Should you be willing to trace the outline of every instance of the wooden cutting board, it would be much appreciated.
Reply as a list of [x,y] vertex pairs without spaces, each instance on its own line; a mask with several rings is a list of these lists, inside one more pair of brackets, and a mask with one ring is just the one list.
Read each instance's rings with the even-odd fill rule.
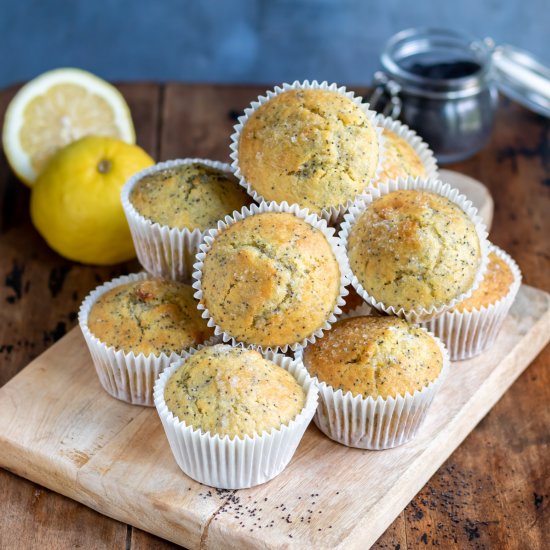
[[186,477],[175,464],[155,410],[128,405],[109,396],[100,386],[83,339],[78,327],[30,364],[0,390],[0,466],[79,501],[100,512],[190,548],[366,548],[372,544],[521,373],[550,339],[550,294],[523,285],[494,348],[476,359],[453,364],[450,374],[435,399],[421,432],[414,441],[395,449],[380,452],[350,449],[332,442],[311,425],[289,467],[282,474],[264,486],[238,491],[222,491],[203,486]]

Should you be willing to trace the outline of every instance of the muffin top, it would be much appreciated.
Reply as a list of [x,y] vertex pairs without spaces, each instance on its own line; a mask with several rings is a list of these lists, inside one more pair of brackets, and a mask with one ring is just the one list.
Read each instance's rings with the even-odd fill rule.
[[179,282],[159,279],[150,279],[126,283],[111,289],[101,296],[92,306],[88,320],[88,326],[93,335],[105,344],[127,352],[154,354],[179,352],[186,348],[201,344],[213,334],[198,310],[192,287]]
[[256,351],[221,344],[204,348],[184,361],[181,368],[175,371],[166,384],[164,395],[168,409],[185,424],[213,435],[236,437],[252,436],[287,424],[300,413],[305,403],[305,392],[292,375],[283,368],[266,359]]
[[513,272],[507,263],[495,253],[491,252],[489,255],[489,261],[487,269],[479,287],[473,292],[469,298],[461,302],[454,307],[453,311],[463,312],[486,307],[496,302],[507,295],[514,280]]
[[214,320],[221,328],[239,341],[266,347],[283,346],[301,341],[323,326],[334,310],[339,295],[340,279],[340,269],[331,246],[321,231],[291,213],[274,213],[268,212],[250,216],[228,227],[216,237],[205,257],[202,273],[203,302]]
[[276,96],[258,108],[249,118],[241,132],[238,153],[241,173],[254,189],[267,200],[294,203],[318,213],[324,208],[344,204],[348,199],[353,199],[365,189],[375,174],[378,162],[378,140],[374,125],[361,108],[351,99],[337,92],[317,89],[313,90],[290,90]]
[[420,158],[413,147],[403,138],[399,136],[394,132],[388,129],[383,129],[383,135],[385,139],[384,157],[382,167],[382,172],[377,181],[386,181],[402,177],[424,177],[427,175],[426,170]]
[[348,241],[348,254],[352,271],[368,294],[386,306],[410,310],[425,309],[446,304],[461,294],[468,291],[473,284],[482,259],[479,239],[474,224],[463,210],[446,198],[431,192],[415,190],[398,190],[379,197],[371,203],[350,230]]
[[399,395],[404,396],[407,391],[412,395],[415,390],[421,390],[437,378],[443,368],[443,356],[435,340],[426,332],[417,326],[395,317],[359,316],[338,321],[323,337],[304,349],[304,362],[310,374],[337,390],[375,399],[380,396],[385,399]]
[[200,163],[196,162],[167,169],[147,175],[137,182],[130,195],[130,201],[140,214],[151,221],[174,228],[182,228],[204,230],[216,226],[217,221],[248,204],[252,201],[232,174]]

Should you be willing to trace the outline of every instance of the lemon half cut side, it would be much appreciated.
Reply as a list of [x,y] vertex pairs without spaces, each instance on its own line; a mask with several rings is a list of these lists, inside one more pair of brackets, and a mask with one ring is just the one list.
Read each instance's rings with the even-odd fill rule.
[[24,183],[31,186],[50,158],[61,148],[85,136],[90,135],[114,137],[131,144],[135,143],[135,132],[129,108],[123,96],[115,87],[91,73],[76,68],[61,68],[44,73],[26,84],[20,89],[9,104],[5,117],[2,136],[4,150],[8,161],[13,170]]

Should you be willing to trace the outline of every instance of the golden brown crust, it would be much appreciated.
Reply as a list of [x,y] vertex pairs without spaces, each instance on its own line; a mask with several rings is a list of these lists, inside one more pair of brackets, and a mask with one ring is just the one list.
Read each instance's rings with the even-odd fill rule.
[[424,177],[427,175],[425,167],[415,150],[405,139],[399,136],[394,132],[388,129],[383,129],[383,135],[385,139],[384,150],[384,157],[382,167],[382,173],[379,175],[378,182],[383,182],[402,177]]
[[323,90],[291,90],[278,95],[257,109],[248,120],[242,130],[239,143],[239,163],[242,174],[255,190],[267,200],[284,201],[298,204],[318,213],[325,207],[337,206],[353,199],[365,189],[375,174],[378,162],[378,140],[374,126],[365,113],[350,99],[336,92]]
[[233,175],[201,163],[191,163],[153,173],[141,179],[132,190],[130,200],[138,212],[147,219],[169,227],[205,230],[216,226],[217,221],[248,204],[252,201]]
[[446,198],[431,192],[412,190],[399,190],[387,194],[373,201],[350,230],[348,242],[348,254],[352,271],[369,295],[388,306],[410,310],[444,305],[472,287],[481,261],[481,251],[475,225],[461,209]]
[[204,343],[214,333],[200,316],[191,286],[179,282],[157,279],[131,282],[115,287],[99,297],[91,309],[88,320],[88,326],[93,335],[105,344],[129,353],[149,355],[151,353],[158,355],[162,352],[168,354]]
[[375,399],[379,396],[385,399],[399,395],[403,396],[408,392],[412,395],[415,390],[421,390],[435,380],[440,374],[443,364],[443,357],[435,340],[421,328],[394,317],[361,316],[340,320],[320,339],[305,348],[304,355],[304,363],[311,375],[338,390]]
[[485,275],[478,288],[472,294],[469,298],[456,305],[452,310],[460,312],[478,310],[482,307],[486,307],[498,301],[507,295],[514,280],[513,272],[507,263],[493,252],[489,253],[489,263]]
[[287,424],[301,412],[305,403],[305,393],[294,377],[283,368],[265,359],[256,351],[222,345],[205,348],[192,356],[168,380],[164,394],[167,407],[179,419],[194,428],[222,436],[239,437],[259,435]]
[[339,266],[329,243],[322,232],[290,213],[261,213],[246,218],[230,226],[217,236],[205,257],[202,276],[203,303],[219,326],[238,340],[246,343],[267,346],[281,346],[301,341],[323,326],[333,311],[339,294],[340,276]]

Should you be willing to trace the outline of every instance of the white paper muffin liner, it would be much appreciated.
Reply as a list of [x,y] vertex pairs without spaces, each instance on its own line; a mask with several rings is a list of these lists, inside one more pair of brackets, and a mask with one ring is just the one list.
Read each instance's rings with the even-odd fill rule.
[[[327,226],[327,222],[310,213],[307,209],[302,209],[296,204],[290,205],[285,202],[279,203],[273,202],[267,203],[263,201],[260,205],[254,204],[244,208],[239,212],[234,211],[233,216],[226,216],[224,220],[219,221],[216,229],[209,230],[205,235],[204,242],[199,246],[200,250],[196,257],[193,276],[194,281],[193,286],[197,291],[194,296],[199,300],[198,308],[203,311],[202,317],[208,320],[208,326],[214,327],[215,335],[222,337],[223,342],[230,342],[234,345],[241,343],[248,347],[264,351],[269,351],[285,353],[289,349],[294,350],[299,346],[304,346],[322,336],[323,332],[328,329],[342,312],[341,308],[345,303],[344,297],[349,293],[345,287],[349,284],[347,277],[349,270],[346,256],[339,240],[334,234],[334,229]],[[305,221],[310,225],[322,232],[331,247],[339,266],[340,274],[340,286],[339,293],[334,310],[325,323],[309,336],[300,342],[290,342],[282,346],[267,347],[251,343],[240,342],[218,325],[202,302],[203,297],[202,284],[202,272],[204,260],[217,235],[228,227],[241,220],[250,216],[267,212],[281,212],[290,213]]]
[[[242,186],[246,189],[248,193],[257,203],[268,201],[254,189],[252,184],[248,182],[240,170],[238,149],[241,132],[247,121],[258,108],[276,96],[286,91],[300,89],[319,89],[337,92],[354,101],[367,116],[372,123],[377,133],[379,148],[378,165],[372,181],[376,181],[381,173],[385,139],[382,134],[382,129],[376,120],[376,112],[369,109],[369,103],[362,103],[362,97],[356,96],[353,91],[347,91],[345,87],[334,83],[330,84],[326,81],[321,82],[304,80],[303,82],[295,81],[291,84],[285,83],[267,91],[265,96],[260,96],[246,108],[243,115],[239,117],[238,122],[234,127],[234,132],[231,136],[231,152],[230,156],[233,161],[231,165]],[[317,215],[332,225],[337,224],[349,207],[353,204],[353,200],[349,200],[344,204],[325,208]],[[365,190],[371,182],[366,180],[365,185]]]
[[391,315],[395,315],[405,319],[409,322],[422,322],[435,318],[470,296],[479,285],[486,271],[488,259],[488,249],[487,232],[482,220],[477,214],[477,210],[467,198],[449,185],[437,179],[414,178],[408,177],[379,183],[377,187],[370,187],[364,195],[353,205],[345,216],[339,235],[343,245],[347,251],[349,234],[357,220],[374,200],[393,191],[412,189],[423,190],[438,194],[448,199],[461,208],[474,224],[480,245],[481,260],[473,284],[468,291],[459,295],[448,303],[430,307],[407,310],[382,303],[368,293],[350,269],[349,279],[358,294],[368,303],[377,309]]
[[389,130],[407,142],[414,150],[426,170],[426,174],[425,178],[439,178],[438,166],[433,152],[425,141],[413,130],[398,120],[379,114],[376,117],[377,124],[384,129]]
[[186,282],[190,282],[196,253],[205,233],[199,229],[190,230],[186,228],[174,228],[154,222],[139,213],[130,200],[131,193],[136,184],[145,177],[169,169],[194,163],[200,163],[228,173],[233,174],[233,170],[230,165],[208,159],[190,158],[162,162],[140,171],[130,178],[121,191],[121,198],[123,209],[126,215],[140,264],[152,275]]
[[353,317],[375,315],[380,315],[378,311],[370,305],[365,302],[348,311],[343,313],[338,317],[337,321]]
[[[333,387],[314,377],[319,387],[319,404],[314,420],[318,428],[331,439],[346,446],[372,450],[380,450],[392,448],[403,444],[413,439],[424,420],[435,395],[448,373],[450,366],[449,354],[442,342],[432,334],[426,331],[434,338],[442,354],[443,361],[442,370],[437,378],[421,390],[416,390],[412,395],[408,392],[403,396],[389,397],[385,399],[379,396],[375,399],[359,395],[353,396],[350,390],[344,394],[341,388],[335,391]],[[303,349],[299,348],[294,355],[296,359],[303,362]]]
[[[88,326],[88,320],[91,309],[97,300],[110,289],[131,282],[149,279],[149,274],[142,272],[116,278],[99,286],[86,297],[79,310],[79,324],[91,354],[94,365],[102,387],[113,397],[135,405],[154,406],[153,389],[155,381],[161,372],[173,362],[181,358],[182,354],[174,352],[169,355],[164,353],[157,355],[152,353],[146,356],[142,353],[136,355],[132,352],[126,352],[107,345],[93,335]],[[198,349],[216,342],[217,338],[213,336],[206,341],[204,345],[196,346]]]
[[493,252],[509,266],[513,274],[513,281],[507,294],[499,300],[492,304],[468,311],[460,312],[455,310],[447,311],[437,318],[424,323],[423,326],[438,336],[446,344],[452,361],[469,359],[490,348],[494,343],[499,333],[503,323],[515,299],[521,284],[522,276],[519,268],[514,260],[505,252],[491,243],[488,252]]
[[247,488],[267,482],[283,471],[293,456],[317,408],[318,396],[318,388],[301,362],[282,355],[269,352],[262,353],[265,358],[272,361],[292,374],[307,394],[304,407],[298,415],[286,425],[256,434],[252,437],[246,434],[243,438],[215,435],[196,429],[175,417],[169,410],[164,399],[164,389],[170,377],[194,351],[193,349],[185,358],[173,364],[161,374],[155,385],[154,392],[155,404],[177,464],[186,475],[203,484],[222,489],[238,489]]

